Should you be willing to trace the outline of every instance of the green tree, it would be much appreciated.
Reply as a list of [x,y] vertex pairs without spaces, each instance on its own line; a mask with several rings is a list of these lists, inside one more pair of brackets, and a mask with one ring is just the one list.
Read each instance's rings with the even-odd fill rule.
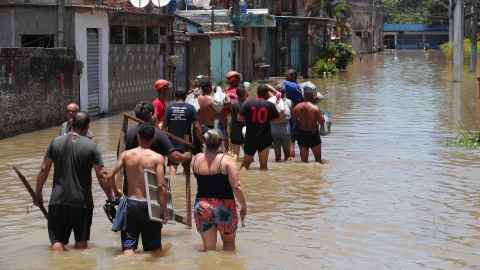
[[345,29],[350,29],[350,24],[352,21],[354,10],[352,6],[348,4],[344,1],[326,0],[312,0],[308,6],[305,9],[304,13],[306,17],[316,17],[323,16],[334,20],[335,28],[338,37],[341,36]]
[[439,24],[448,24],[448,12],[449,0],[383,0],[376,3],[377,8],[379,8],[384,15],[384,23],[401,24],[405,24],[420,23],[432,25]]

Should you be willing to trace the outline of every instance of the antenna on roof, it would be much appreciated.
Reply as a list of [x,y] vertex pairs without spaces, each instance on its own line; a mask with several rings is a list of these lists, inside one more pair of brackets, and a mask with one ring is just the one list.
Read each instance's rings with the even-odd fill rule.
[[130,0],[130,3],[134,6],[138,8],[142,8],[146,6],[150,1],[151,0]]
[[155,6],[162,7],[166,6],[170,1],[171,0],[152,0],[152,2]]

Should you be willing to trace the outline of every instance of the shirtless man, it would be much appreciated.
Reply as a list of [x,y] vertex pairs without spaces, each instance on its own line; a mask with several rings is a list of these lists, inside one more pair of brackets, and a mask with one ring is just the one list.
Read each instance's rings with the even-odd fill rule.
[[[214,123],[215,119],[219,119],[226,123],[226,119],[224,114],[221,115],[217,115],[214,108],[212,106],[212,98],[211,94],[212,90],[212,85],[211,81],[207,78],[203,78],[201,82],[202,94],[197,97],[200,106],[200,110],[198,112],[198,122],[201,127],[203,135],[210,129],[214,129]],[[193,136],[193,147],[192,154],[195,155],[202,152],[202,144],[197,137],[198,136]]]
[[304,102],[297,104],[294,109],[293,116],[293,123],[298,124],[299,126],[298,143],[300,150],[301,162],[308,162],[308,154],[310,148],[314,155],[316,162],[322,163],[321,154],[321,140],[319,132],[319,125],[322,125],[325,121],[323,111],[313,104],[314,100],[314,90],[309,87],[304,87]]
[[[125,212],[126,229],[122,228],[121,235],[122,250],[125,255],[133,255],[138,246],[139,238],[141,233],[143,247],[144,251],[158,251],[162,249],[161,240],[161,235],[162,223],[155,221],[149,219],[145,182],[144,179],[144,169],[148,169],[154,171],[156,175],[158,195],[162,209],[167,209],[167,189],[164,177],[164,157],[151,150],[150,147],[155,137],[155,129],[152,124],[145,122],[139,125],[137,137],[139,147],[122,152],[114,166],[109,172],[107,176],[108,182],[114,192],[116,197],[124,197],[123,191],[116,186],[114,178],[118,171],[125,167],[128,183],[128,198],[122,198],[119,208],[125,203]],[[163,211],[163,225],[168,221],[167,211]]]

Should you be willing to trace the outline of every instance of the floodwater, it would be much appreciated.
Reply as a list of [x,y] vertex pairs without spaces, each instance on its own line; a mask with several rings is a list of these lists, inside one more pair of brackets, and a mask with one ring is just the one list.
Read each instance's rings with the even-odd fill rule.
[[[246,227],[238,229],[236,252],[200,252],[202,245],[199,233],[179,223],[165,225],[163,232],[163,252],[158,257],[141,251],[134,257],[121,256],[120,235],[111,231],[109,222],[101,209],[105,198],[98,184],[94,184],[95,209],[89,250],[77,251],[70,247],[68,253],[50,253],[46,221],[38,208],[28,208],[31,204],[30,196],[11,167],[16,165],[33,185],[45,150],[51,138],[57,134],[59,126],[0,141],[0,239],[4,246],[0,254],[0,269],[9,269],[174,269],[478,269],[480,265],[480,185],[478,167],[480,156],[477,150],[445,146],[445,140],[453,138],[458,134],[456,127],[458,123],[475,132],[480,129],[478,85],[474,74],[465,69],[463,83],[452,83],[452,69],[440,52],[432,51],[428,57],[421,51],[399,51],[365,56],[363,63],[357,60],[345,71],[333,76],[312,81],[327,98],[320,103],[320,108],[331,110],[332,134],[323,137],[322,156],[327,164],[299,163],[299,153],[293,161],[269,164],[270,171],[259,171],[257,162],[250,171],[239,173],[249,206]],[[93,121],[91,128],[96,135],[107,166],[113,165],[122,116],[118,114]],[[181,175],[171,179],[176,213],[185,216],[185,179]],[[44,197],[50,197],[51,177],[44,189]],[[192,175],[192,197],[197,189]]]

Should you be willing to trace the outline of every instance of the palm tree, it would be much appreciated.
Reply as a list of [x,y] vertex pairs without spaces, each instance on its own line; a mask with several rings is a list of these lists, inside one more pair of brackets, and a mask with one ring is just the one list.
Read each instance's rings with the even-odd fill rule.
[[[349,5],[344,1],[328,0],[312,0],[308,6],[305,9],[304,13],[306,17],[317,17],[323,15],[334,20],[336,32],[339,38],[344,29],[349,28],[350,30],[350,24],[354,13],[353,11],[353,7]],[[326,35],[324,35],[324,43],[326,43]]]

